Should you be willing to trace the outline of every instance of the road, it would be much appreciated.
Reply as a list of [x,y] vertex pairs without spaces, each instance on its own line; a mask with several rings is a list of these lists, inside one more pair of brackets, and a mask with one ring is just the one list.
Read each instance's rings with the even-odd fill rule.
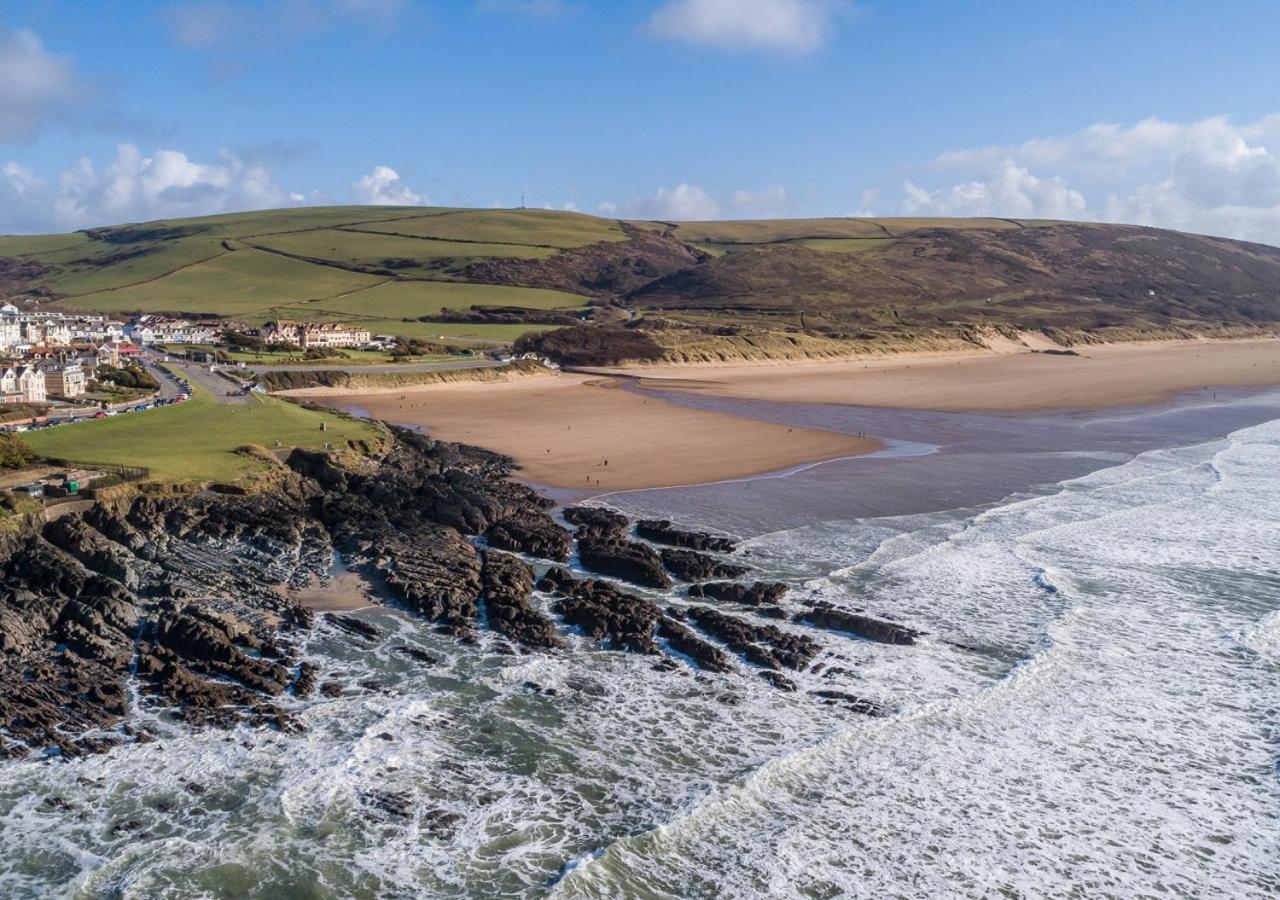
[[350,373],[373,372],[412,372],[475,368],[496,367],[507,365],[507,363],[490,360],[461,360],[436,363],[401,363],[347,366],[330,364],[302,365],[249,366],[249,370],[258,373],[282,371],[289,372],[341,371]]

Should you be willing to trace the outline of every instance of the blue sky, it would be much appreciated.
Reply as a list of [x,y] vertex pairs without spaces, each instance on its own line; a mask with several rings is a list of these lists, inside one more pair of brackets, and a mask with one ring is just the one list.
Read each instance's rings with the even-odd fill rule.
[[281,0],[262,2],[0,2],[0,231],[56,230],[115,221],[300,203],[399,202],[486,206],[528,203],[615,215],[681,218],[877,214],[1011,215],[1134,221],[1280,243],[1280,59],[1280,4],[1273,2],[955,2],[836,0]]

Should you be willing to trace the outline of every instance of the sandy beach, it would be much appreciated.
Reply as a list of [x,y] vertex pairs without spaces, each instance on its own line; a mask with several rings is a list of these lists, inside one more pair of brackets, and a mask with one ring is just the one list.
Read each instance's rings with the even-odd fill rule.
[[1181,392],[1208,387],[1262,386],[1280,384],[1280,340],[1169,342],[1078,347],[1078,356],[1030,352],[898,357],[862,361],[738,366],[652,366],[602,371],[639,377],[643,385],[666,390],[686,390],[747,399],[954,411],[1017,411],[1147,405],[1168,401]]
[[363,410],[373,417],[396,423],[421,425],[437,438],[479,445],[511,455],[521,465],[523,478],[552,487],[601,491],[708,482],[774,471],[809,462],[864,453],[881,447],[877,440],[812,429],[796,428],[692,409],[625,389],[618,380],[570,374],[501,384],[463,383],[430,386],[409,392],[312,397],[327,405]]
[[624,390],[624,375],[644,387],[760,400],[953,411],[1021,411],[1157,404],[1193,388],[1280,385],[1280,341],[1190,342],[1082,347],[1077,356],[1022,351],[804,364],[656,367],[602,370],[600,374],[568,373],[496,384],[462,382],[360,394],[324,389],[311,393],[314,401],[361,412],[386,421],[422,426],[438,438],[481,445],[513,456],[528,480],[556,488],[606,491],[700,483],[757,475],[811,462],[866,453],[881,446],[875,439],[815,429],[795,428],[682,406],[645,391]]

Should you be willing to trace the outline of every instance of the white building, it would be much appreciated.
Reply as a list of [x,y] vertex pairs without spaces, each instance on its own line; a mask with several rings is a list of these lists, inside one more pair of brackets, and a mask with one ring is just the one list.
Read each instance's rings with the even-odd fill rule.
[[23,366],[16,369],[7,369],[4,378],[0,380],[0,388],[9,383],[8,378],[9,373],[13,374],[12,385],[14,394],[18,395],[18,401],[29,403],[43,403],[47,401],[46,379],[44,373],[33,366]]
[[303,348],[341,348],[366,346],[371,343],[372,337],[368,329],[337,323],[308,323],[286,320],[277,320],[266,323],[261,330],[261,337],[268,344],[289,344]]

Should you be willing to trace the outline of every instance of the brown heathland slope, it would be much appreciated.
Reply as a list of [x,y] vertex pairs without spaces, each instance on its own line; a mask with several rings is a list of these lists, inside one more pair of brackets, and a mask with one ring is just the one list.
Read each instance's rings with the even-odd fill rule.
[[793,245],[758,248],[729,254],[663,277],[629,294],[627,305],[645,308],[773,313],[802,311],[818,320],[870,325],[1005,322],[1024,327],[1100,328],[1130,324],[1138,317],[1158,326],[1187,321],[1208,324],[1252,324],[1280,322],[1280,248],[1139,227],[1066,224],[1029,228],[983,229],[928,228],[862,253],[831,253]]

